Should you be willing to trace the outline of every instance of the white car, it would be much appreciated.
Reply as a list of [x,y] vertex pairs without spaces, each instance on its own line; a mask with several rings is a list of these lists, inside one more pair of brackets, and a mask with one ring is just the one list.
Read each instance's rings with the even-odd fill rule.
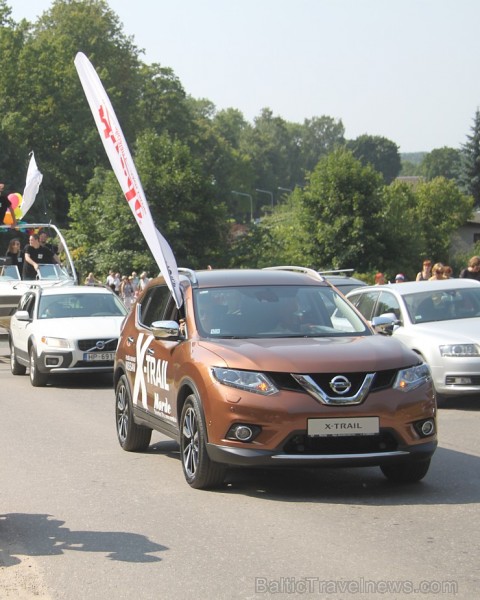
[[347,294],[347,298],[373,325],[377,332],[391,334],[402,341],[405,345],[419,354],[429,366],[438,398],[480,394],[480,283],[470,279],[450,279],[434,281],[412,282],[359,288]]
[[114,358],[121,327],[128,311],[118,297],[107,287],[80,286],[50,288],[32,287],[21,297],[17,310],[11,318],[9,335],[11,371],[15,375],[25,375],[28,366],[31,384],[36,387],[46,385],[51,374],[59,373],[113,372]]

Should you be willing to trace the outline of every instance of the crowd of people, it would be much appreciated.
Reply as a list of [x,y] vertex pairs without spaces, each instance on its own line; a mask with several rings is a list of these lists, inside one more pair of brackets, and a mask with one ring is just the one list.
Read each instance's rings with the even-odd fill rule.
[[121,298],[127,308],[130,309],[136,299],[146,286],[150,280],[146,271],[142,272],[139,277],[136,272],[132,271],[131,275],[122,275],[118,272],[110,270],[104,282],[97,280],[93,272],[89,273],[84,282],[85,285],[105,285],[111,288],[113,292]]
[[[417,273],[415,281],[429,281],[449,279],[454,277],[453,270],[451,267],[440,262],[432,264],[431,260],[427,258],[423,261],[422,270]],[[460,278],[465,278],[474,279],[480,282],[480,256],[473,256],[469,259],[467,267],[461,270],[458,276]],[[381,285],[387,283],[384,273],[378,272],[375,276],[375,285]],[[395,283],[403,283],[407,280],[404,274],[398,273],[395,277]]]

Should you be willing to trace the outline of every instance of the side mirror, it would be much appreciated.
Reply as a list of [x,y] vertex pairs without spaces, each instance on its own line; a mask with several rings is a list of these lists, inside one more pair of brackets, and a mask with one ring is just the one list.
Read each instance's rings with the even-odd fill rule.
[[396,326],[401,325],[401,321],[398,319],[394,313],[385,313],[385,314],[372,318],[371,324],[375,332],[375,333],[383,335],[392,335],[393,331]]
[[20,310],[15,312],[15,316],[18,321],[30,321],[31,319],[29,314],[28,311],[22,310]]
[[176,340],[183,339],[183,336],[180,332],[180,328],[179,324],[175,321],[165,320],[167,321],[157,321],[152,323],[152,331],[155,339]]

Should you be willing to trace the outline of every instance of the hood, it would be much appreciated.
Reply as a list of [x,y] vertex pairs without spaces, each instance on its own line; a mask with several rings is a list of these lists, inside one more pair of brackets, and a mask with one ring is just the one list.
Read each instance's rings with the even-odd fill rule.
[[305,373],[310,372],[356,372],[360,371],[373,372],[381,370],[396,369],[411,366],[419,362],[418,356],[398,340],[380,335],[361,337],[257,339],[241,339],[214,341],[203,340],[200,344],[223,359],[228,367],[233,368],[264,371]]
[[45,326],[44,333],[50,337],[84,339],[88,339],[101,338],[110,339],[119,337],[122,323],[124,319],[124,316],[106,317],[102,317],[94,318],[90,317],[86,318],[60,318],[44,320]]
[[394,335],[398,334],[401,339],[403,333],[409,337],[425,339],[427,337],[440,343],[480,343],[480,318],[470,318],[466,319],[454,319],[446,321],[438,321],[414,325],[406,328],[400,327],[394,331]]

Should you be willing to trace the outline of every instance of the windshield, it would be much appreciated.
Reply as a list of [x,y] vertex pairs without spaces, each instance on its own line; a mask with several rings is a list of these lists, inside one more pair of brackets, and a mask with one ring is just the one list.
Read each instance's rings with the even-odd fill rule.
[[41,297],[39,305],[38,319],[63,318],[99,317],[114,316],[124,317],[128,312],[118,297],[113,294],[88,294],[76,293],[78,294],[47,295]]
[[67,280],[71,279],[69,275],[65,269],[61,266],[57,264],[38,264],[37,277],[40,280]]
[[257,286],[202,289],[194,290],[195,314],[198,329],[201,335],[206,337],[261,338],[290,337],[333,337],[353,335],[371,335],[370,331],[349,304],[332,287],[320,286]]
[[404,296],[405,303],[412,323],[417,324],[428,322],[452,320],[459,319],[472,318],[480,316],[480,286],[476,286],[469,288],[442,290],[435,290],[419,293],[408,294]]
[[2,265],[0,268],[0,281],[10,281],[15,280],[17,281],[21,279],[19,271],[17,266],[9,265]]

